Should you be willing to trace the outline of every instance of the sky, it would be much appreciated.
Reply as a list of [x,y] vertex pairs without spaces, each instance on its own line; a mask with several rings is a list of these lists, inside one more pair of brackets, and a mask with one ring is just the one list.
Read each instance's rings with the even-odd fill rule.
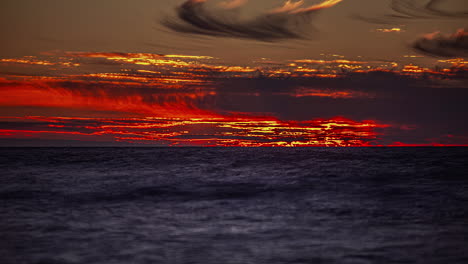
[[2,0],[0,7],[0,146],[333,146],[451,146],[468,145],[467,103],[468,93],[468,35],[467,28],[468,6],[465,0],[299,0],[295,1],[277,0],[98,0]]

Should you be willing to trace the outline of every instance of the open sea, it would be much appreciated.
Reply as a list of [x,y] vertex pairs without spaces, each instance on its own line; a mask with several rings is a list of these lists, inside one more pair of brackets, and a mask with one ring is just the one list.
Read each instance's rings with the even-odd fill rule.
[[79,263],[138,264],[142,263],[207,264],[354,263],[417,263],[468,264],[468,148],[439,148],[4,148],[0,149],[0,264],[60,264]]

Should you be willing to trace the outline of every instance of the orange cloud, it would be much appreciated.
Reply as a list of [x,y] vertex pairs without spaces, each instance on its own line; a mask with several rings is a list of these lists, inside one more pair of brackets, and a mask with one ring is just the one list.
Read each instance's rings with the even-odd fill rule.
[[386,33],[399,33],[404,32],[404,30],[400,28],[394,27],[392,28],[382,28],[376,29],[377,32]]
[[122,93],[113,90],[101,83],[91,83],[80,81],[65,82],[57,80],[53,80],[43,81],[39,80],[31,81],[8,81],[4,80],[1,84],[2,88],[0,91],[0,106],[16,106],[25,107],[29,106],[40,107],[47,107],[109,111],[127,113],[138,115],[159,116],[171,117],[172,116],[211,116],[212,114],[200,109],[196,106],[195,102],[200,99],[215,94],[211,91],[178,91],[161,93],[156,92],[142,93],[138,89],[131,91],[127,89]]
[[244,5],[249,1],[247,0],[231,0],[223,2],[222,1],[219,5],[223,8],[228,9],[233,9],[238,8]]
[[[4,115],[0,134],[2,138],[22,138],[87,140],[131,142],[141,144],[222,146],[356,146],[379,145],[381,133],[390,131],[385,124],[390,123],[398,136],[403,132],[397,119],[403,116],[382,111],[400,105],[400,101],[415,103],[414,107],[404,108],[409,112],[425,109],[427,101],[436,102],[438,98],[455,102],[456,106],[446,109],[463,109],[455,98],[464,98],[464,89],[449,89],[463,86],[466,79],[465,59],[438,60],[444,67],[432,69],[411,64],[407,65],[392,62],[351,60],[338,55],[326,60],[301,59],[266,65],[248,66],[224,65],[208,56],[164,55],[141,53],[87,53],[81,52],[37,57],[29,56],[0,62],[3,72],[0,78],[0,109]],[[445,116],[463,116],[450,112],[440,116],[434,127],[446,122]],[[410,121],[419,126],[416,130],[420,131],[433,125],[422,126],[416,119],[424,119],[423,114]],[[442,112],[434,108],[423,113],[428,116]],[[396,137],[384,142],[405,141],[408,137]],[[42,115],[46,117],[25,118],[25,115]],[[67,62],[77,67],[58,67]],[[455,120],[450,124],[462,134],[462,129],[456,127]],[[354,113],[353,120],[335,116],[350,116]],[[234,111],[252,111],[246,114],[232,113]],[[114,119],[93,118],[111,115]],[[270,112],[265,116],[258,116],[257,112]],[[453,142],[464,142],[462,138],[454,138]],[[274,116],[288,116],[285,121]],[[442,86],[447,89],[428,89]],[[435,132],[430,136],[436,136],[443,132]],[[315,119],[325,115],[326,119]],[[13,122],[6,116],[13,116]]]
[[271,117],[225,115],[225,116],[190,118],[158,118],[104,119],[82,118],[36,117],[17,118],[21,123],[30,120],[37,120],[43,123],[35,129],[0,129],[0,137],[15,138],[34,137],[39,138],[64,135],[69,137],[78,136],[83,141],[87,136],[91,138],[100,137],[111,137],[115,141],[144,144],[161,144],[173,146],[183,145],[210,146],[231,146],[254,147],[267,146],[271,147],[316,146],[364,146],[373,145],[378,135],[374,129],[388,127],[373,121],[363,121],[359,122],[340,117],[328,119],[318,119],[307,121],[284,121]]
[[340,90],[322,89],[318,89],[303,87],[301,87],[290,93],[288,95],[295,97],[318,97],[341,98],[373,98],[374,96],[368,93],[358,91],[346,90]]

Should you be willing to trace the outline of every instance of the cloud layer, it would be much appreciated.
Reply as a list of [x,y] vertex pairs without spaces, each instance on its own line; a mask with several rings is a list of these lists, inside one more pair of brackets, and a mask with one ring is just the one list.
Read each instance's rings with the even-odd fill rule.
[[[467,112],[466,105],[468,71],[463,67],[466,63],[462,58],[441,60],[439,69],[431,69],[413,65],[400,65],[394,62],[349,60],[332,56],[321,59],[302,59],[255,66],[224,66],[218,59],[205,56],[99,52],[64,52],[40,56],[0,59],[0,145],[7,145],[58,140],[95,142],[161,145],[246,146],[346,146],[391,145],[397,142],[426,145],[435,143],[460,145],[468,143],[468,125],[465,121]],[[437,138],[446,138],[452,141],[442,141]]]

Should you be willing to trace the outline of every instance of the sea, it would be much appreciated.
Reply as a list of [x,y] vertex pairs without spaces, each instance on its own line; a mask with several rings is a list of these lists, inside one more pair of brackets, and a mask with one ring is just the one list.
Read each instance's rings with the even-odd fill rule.
[[107,148],[0,148],[0,264],[70,264],[75,263],[138,264],[148,263],[213,264],[354,263],[417,263],[468,264],[468,148],[457,147],[369,148]]

